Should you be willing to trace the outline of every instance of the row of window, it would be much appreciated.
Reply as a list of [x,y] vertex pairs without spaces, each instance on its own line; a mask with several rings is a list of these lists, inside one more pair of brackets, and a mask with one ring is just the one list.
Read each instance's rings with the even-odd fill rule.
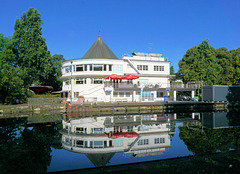
[[[116,65],[98,64],[81,64],[77,65],[73,65],[73,72],[91,71],[107,71],[122,72],[123,70],[123,65]],[[137,65],[137,69],[143,71],[148,71],[148,65]],[[71,66],[67,66],[66,68],[65,66],[63,73],[70,73],[72,71],[72,67]],[[164,66],[154,66],[154,71],[164,71]]]
[[[160,144],[165,143],[165,138],[155,138],[154,140],[154,144]],[[147,139],[142,139],[138,141],[138,145],[148,145],[149,144],[149,140]]]
[[[103,79],[99,78],[95,78],[91,79],[91,84],[103,84]],[[76,79],[74,84],[87,84],[85,77],[84,79]],[[65,85],[70,85],[71,83],[71,81],[69,80],[64,81],[65,83]]]

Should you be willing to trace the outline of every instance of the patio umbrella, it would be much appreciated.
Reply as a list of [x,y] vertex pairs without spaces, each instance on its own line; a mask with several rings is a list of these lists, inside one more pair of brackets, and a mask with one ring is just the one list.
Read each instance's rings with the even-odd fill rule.
[[130,74],[129,74],[125,76],[124,79],[131,80],[138,79],[140,77]]
[[124,79],[124,77],[122,76],[120,76],[116,74],[112,74],[112,75],[105,77],[104,79],[118,80]]

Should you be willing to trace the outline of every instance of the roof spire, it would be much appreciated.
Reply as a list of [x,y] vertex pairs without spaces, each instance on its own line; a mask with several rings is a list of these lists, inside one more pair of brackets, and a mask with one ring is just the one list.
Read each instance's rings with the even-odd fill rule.
[[99,32],[98,37],[101,38],[101,31],[99,29]]

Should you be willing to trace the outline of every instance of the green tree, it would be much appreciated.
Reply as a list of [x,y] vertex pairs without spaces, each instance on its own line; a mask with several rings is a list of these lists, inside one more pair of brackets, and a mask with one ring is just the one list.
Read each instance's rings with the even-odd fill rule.
[[179,61],[179,73],[183,76],[183,80],[186,82],[191,81],[204,81],[204,84],[208,85],[219,84],[220,78],[219,73],[221,70],[221,68],[216,61],[215,50],[214,48],[210,46],[207,40],[204,40],[199,46],[191,48],[187,51],[182,60]]
[[14,31],[13,37],[15,44],[17,52],[16,54],[16,58],[18,66],[24,68],[25,75],[23,78],[24,82],[24,86],[27,87],[33,83],[45,84],[48,79],[51,72],[51,56],[44,39],[42,36],[42,30],[41,26],[43,22],[42,22],[40,13],[33,8],[29,8],[26,14],[25,11],[19,20],[17,18],[14,27],[15,33]]
[[51,61],[51,68],[52,66],[49,77],[44,85],[49,85],[53,87],[55,91],[61,90],[62,82],[62,81],[58,79],[62,76],[61,68],[62,66],[62,62],[66,60],[64,59],[63,55],[58,55],[56,54],[52,56]]
[[20,99],[19,103],[23,102],[21,99],[25,97],[22,94],[22,89],[23,81],[21,77],[22,72],[21,68],[16,65],[15,58],[16,58],[14,45],[12,40],[13,39],[4,37],[3,34],[0,34],[0,99],[2,103],[13,103]]

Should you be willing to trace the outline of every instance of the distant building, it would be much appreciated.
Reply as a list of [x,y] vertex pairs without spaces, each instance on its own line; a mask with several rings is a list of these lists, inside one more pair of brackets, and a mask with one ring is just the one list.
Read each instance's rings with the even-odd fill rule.
[[[65,92],[65,95],[72,99],[73,103],[79,96],[83,96],[87,102],[96,102],[100,101],[105,102],[120,102],[127,101],[125,102],[156,101],[164,101],[164,96],[168,95],[167,88],[170,89],[170,62],[160,54],[146,53],[133,53],[132,56],[124,56],[119,60],[114,53],[110,49],[103,41],[100,37],[97,40],[82,58],[65,61],[62,65],[62,77],[60,78],[63,82],[62,91]],[[122,78],[125,77],[130,74],[130,78]],[[110,75],[117,74],[114,76]]]

